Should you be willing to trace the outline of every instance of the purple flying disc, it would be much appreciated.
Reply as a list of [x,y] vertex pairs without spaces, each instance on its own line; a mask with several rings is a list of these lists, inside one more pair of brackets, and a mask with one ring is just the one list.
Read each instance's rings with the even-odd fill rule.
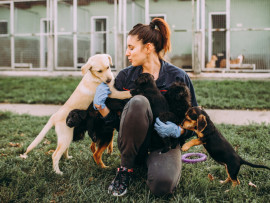
[[[204,161],[208,158],[207,157],[205,154],[201,153],[187,153],[183,155],[182,156],[182,161],[186,163],[195,163]],[[189,159],[187,158],[191,157],[193,156],[200,157],[197,159]]]

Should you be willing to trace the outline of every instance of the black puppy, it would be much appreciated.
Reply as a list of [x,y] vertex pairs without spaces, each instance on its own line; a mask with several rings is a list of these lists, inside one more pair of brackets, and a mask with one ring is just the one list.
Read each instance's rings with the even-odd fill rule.
[[[104,168],[106,167],[102,160],[102,155],[105,149],[108,148],[108,152],[111,153],[113,149],[113,136],[114,128],[111,124],[106,124],[99,112],[93,108],[93,104],[92,102],[87,110],[83,110],[75,109],[70,112],[66,120],[66,124],[70,127],[74,127],[73,138],[74,141],[79,140],[83,138],[86,131],[92,140],[91,147],[90,147],[93,154],[94,159],[97,164]],[[116,111],[119,115],[122,111],[126,102],[123,100],[108,98],[105,103],[108,108],[112,111]],[[95,149],[97,144],[97,150]]]
[[240,168],[242,164],[248,165],[252,167],[259,168],[265,168],[270,170],[270,168],[266,166],[253,164],[246,161],[241,158],[237,153],[232,146],[219,131],[215,126],[206,112],[202,108],[198,107],[192,107],[187,111],[186,116],[182,124],[183,128],[191,130],[197,133],[198,138],[190,141],[183,145],[182,150],[187,151],[191,147],[195,145],[203,144],[203,145],[213,159],[219,163],[225,166],[228,177],[225,181],[222,181],[222,183],[232,182],[232,186],[234,187],[240,183],[237,177]]
[[[147,73],[143,73],[136,79],[135,83],[136,87],[130,92],[132,96],[138,95],[142,95],[146,97],[149,101],[152,110],[154,122],[158,116],[159,117],[161,121],[165,122],[166,121],[170,121],[176,123],[178,119],[177,118],[173,113],[169,112],[169,106],[166,99],[161,93],[159,89],[158,89],[154,80],[154,78],[151,74]],[[165,153],[171,149],[171,148],[175,148],[177,144],[177,139],[169,137],[163,139],[164,146],[161,152],[161,153]],[[154,135],[152,139],[152,143],[158,143],[161,138],[155,135]]]
[[91,104],[88,108],[87,110],[83,110],[77,109],[72,110],[68,115],[66,119],[66,122],[67,126],[71,128],[74,127],[73,137],[73,141],[77,141],[83,139],[85,135],[85,132],[88,131],[88,134],[91,138],[93,142],[96,142],[96,138],[94,136],[94,121],[97,116],[98,116],[98,112],[93,108],[93,104]]
[[[185,117],[185,114],[187,111],[191,106],[191,96],[190,91],[186,84],[182,82],[178,81],[172,84],[164,95],[168,103],[170,112],[175,112],[173,113],[177,116],[177,120],[176,124],[179,125],[181,124]],[[186,133],[179,138],[180,146],[184,144],[186,139],[190,138],[193,134],[191,133],[187,137]],[[165,122],[166,118],[160,118]]]

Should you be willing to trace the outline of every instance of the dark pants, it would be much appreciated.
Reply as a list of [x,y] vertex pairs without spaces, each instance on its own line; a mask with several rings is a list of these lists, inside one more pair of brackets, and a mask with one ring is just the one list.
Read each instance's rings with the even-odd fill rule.
[[150,152],[148,152],[151,145],[151,139],[153,122],[153,117],[150,105],[147,99],[144,96],[138,95],[131,99],[126,105],[122,113],[120,124],[120,127],[118,139],[118,147],[121,153],[121,166],[129,168],[133,168],[139,161],[146,161],[148,170],[147,183],[152,193],[159,196],[172,193],[178,184],[180,179],[182,166],[181,157],[181,153],[179,145],[176,149],[173,149],[166,153],[160,154],[160,149],[156,149]]

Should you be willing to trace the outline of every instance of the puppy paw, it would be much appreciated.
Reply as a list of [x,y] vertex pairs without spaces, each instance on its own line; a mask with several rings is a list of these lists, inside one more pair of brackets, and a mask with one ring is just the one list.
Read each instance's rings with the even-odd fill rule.
[[62,173],[59,169],[59,171],[55,171],[55,173],[62,176],[63,175],[63,171]]
[[23,159],[25,159],[29,156],[26,154],[20,154],[20,157]]
[[183,151],[188,151],[188,150],[190,147],[188,145],[184,144],[181,149]]
[[107,151],[107,153],[111,155],[113,151],[113,149],[108,148]]
[[98,163],[99,166],[104,169],[106,168],[110,168],[107,166],[103,163]]

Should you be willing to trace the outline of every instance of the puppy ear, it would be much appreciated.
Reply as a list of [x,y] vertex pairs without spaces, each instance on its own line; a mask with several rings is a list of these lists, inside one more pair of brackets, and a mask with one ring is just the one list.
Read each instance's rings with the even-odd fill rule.
[[86,119],[87,113],[87,111],[79,111],[78,113],[80,117],[82,120]]
[[109,61],[110,65],[112,66],[113,65],[111,56],[108,54],[107,54]]
[[200,133],[201,132],[206,128],[207,124],[206,117],[205,116],[201,114],[201,116],[200,114],[197,120],[197,129]]
[[87,62],[86,64],[81,67],[82,74],[85,75],[86,74],[89,69],[90,71],[92,67],[91,58],[92,57],[90,57]]

